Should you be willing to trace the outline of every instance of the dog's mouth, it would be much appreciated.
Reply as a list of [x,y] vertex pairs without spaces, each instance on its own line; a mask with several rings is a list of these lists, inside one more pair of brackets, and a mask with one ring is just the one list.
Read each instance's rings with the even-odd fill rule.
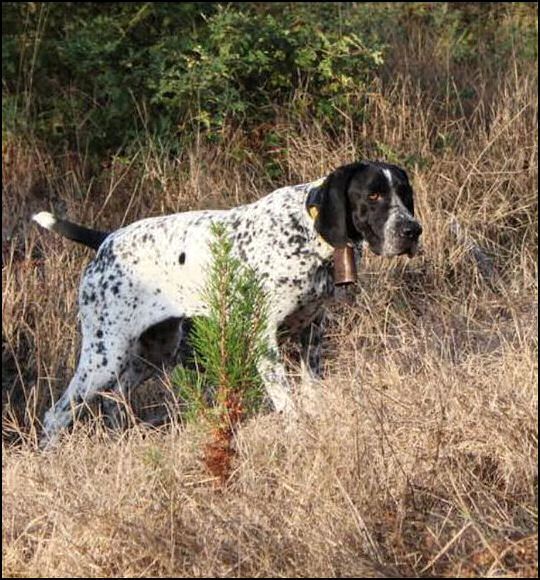
[[387,243],[383,236],[376,233],[369,223],[364,223],[361,232],[366,244],[372,253],[377,256],[395,257],[396,256],[407,256],[408,259],[412,259],[418,254],[419,248],[419,240],[411,240],[405,241],[402,237],[391,240],[391,243]]
[[411,247],[410,247],[406,249],[398,255],[405,255],[410,259],[414,258],[418,253],[419,251],[419,246],[418,242],[414,242]]
[[372,253],[378,256],[392,257],[399,256],[407,256],[408,259],[412,259],[417,255],[419,250],[419,246],[418,242],[414,242],[406,247],[389,248],[385,248],[385,244],[381,240],[377,240],[378,243],[374,244],[368,240],[368,246]]
[[406,256],[410,259],[414,258],[418,253],[418,243],[414,242],[412,245],[394,253],[393,252],[388,254],[390,256],[394,255],[395,256]]

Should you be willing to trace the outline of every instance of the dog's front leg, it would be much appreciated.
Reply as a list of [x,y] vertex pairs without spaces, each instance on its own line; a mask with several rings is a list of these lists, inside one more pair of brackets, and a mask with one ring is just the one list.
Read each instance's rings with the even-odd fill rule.
[[321,309],[314,319],[304,328],[300,336],[301,348],[301,363],[303,374],[307,374],[310,379],[320,379],[322,375],[321,360],[321,355],[323,336],[326,324],[326,313],[324,309]]
[[267,340],[267,353],[258,363],[257,369],[263,381],[267,393],[273,404],[275,410],[278,412],[291,413],[294,409],[294,405],[292,400],[290,384],[287,377],[285,368],[281,360],[277,339],[277,331],[273,329],[273,332],[268,333]]

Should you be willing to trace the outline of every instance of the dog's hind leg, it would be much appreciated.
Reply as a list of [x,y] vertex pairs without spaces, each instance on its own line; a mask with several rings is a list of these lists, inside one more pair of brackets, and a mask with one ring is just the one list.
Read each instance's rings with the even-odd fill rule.
[[110,427],[117,429],[127,428],[129,421],[129,417],[131,405],[131,396],[139,385],[149,378],[167,370],[176,363],[185,361],[176,361],[177,357],[186,358],[186,335],[189,329],[189,322],[180,317],[169,317],[147,328],[140,336],[131,350],[126,368],[114,387],[112,395],[106,395],[102,406],[106,420]]
[[117,336],[105,336],[101,334],[98,341],[91,339],[88,334],[83,334],[83,338],[80,359],[76,372],[64,394],[51,408],[44,416],[44,428],[41,443],[42,447],[50,446],[56,442],[61,432],[69,427],[85,403],[90,402],[98,392],[112,388],[125,370],[132,345],[127,337]]
[[129,359],[126,364],[126,368],[118,379],[106,392],[102,393],[103,399],[101,407],[106,424],[112,429],[118,430],[127,428],[130,422],[131,396],[142,383],[155,374],[160,370],[141,357],[138,353],[130,354]]
[[276,329],[271,329],[267,334],[266,344],[268,348],[265,356],[261,358],[257,365],[258,372],[264,384],[267,393],[276,411],[285,413],[294,412],[294,404],[291,397],[290,385],[285,368],[281,359],[281,355],[279,350]]

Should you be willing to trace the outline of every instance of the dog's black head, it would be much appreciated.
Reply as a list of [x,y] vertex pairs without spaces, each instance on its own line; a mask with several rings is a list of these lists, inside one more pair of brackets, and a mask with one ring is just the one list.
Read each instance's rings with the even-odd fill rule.
[[334,247],[342,247],[349,243],[355,243],[365,240],[374,253],[387,256],[406,254],[411,256],[416,253],[422,229],[421,225],[414,217],[413,191],[405,171],[397,166],[380,162],[360,162],[340,167],[327,177],[320,188],[317,197],[318,215],[314,226],[322,237]]

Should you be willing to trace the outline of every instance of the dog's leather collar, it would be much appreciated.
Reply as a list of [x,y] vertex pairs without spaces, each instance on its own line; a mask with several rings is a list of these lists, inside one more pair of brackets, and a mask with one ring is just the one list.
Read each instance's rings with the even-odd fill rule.
[[321,202],[322,185],[325,179],[326,178],[321,178],[314,182],[311,187],[308,194],[306,202],[306,207],[312,219],[316,219]]
[[[321,203],[321,186],[325,179],[326,178],[321,178],[313,183],[309,191],[306,201],[306,209],[311,219],[315,223],[319,215],[319,210]],[[318,239],[327,246],[333,248],[331,244],[325,240],[321,234],[317,232]]]

